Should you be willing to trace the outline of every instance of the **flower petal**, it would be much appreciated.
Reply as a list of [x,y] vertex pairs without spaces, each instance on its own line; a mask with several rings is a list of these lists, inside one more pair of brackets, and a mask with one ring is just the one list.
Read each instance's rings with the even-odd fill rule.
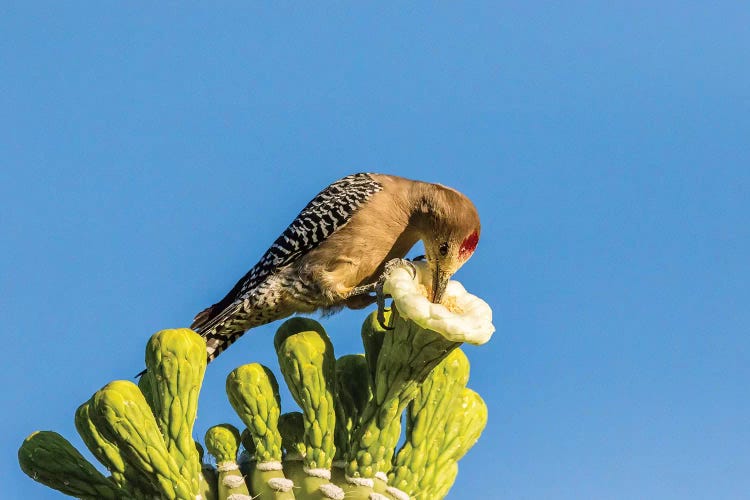
[[443,297],[443,302],[452,302],[456,307],[455,313],[442,304],[431,303],[424,294],[431,285],[431,275],[428,264],[424,262],[413,262],[417,276],[413,279],[411,269],[405,264],[392,270],[384,285],[384,293],[391,295],[401,316],[410,319],[422,327],[439,333],[449,340],[480,345],[486,343],[495,331],[492,321],[492,311],[488,304],[478,297],[468,293],[458,281],[450,280]]

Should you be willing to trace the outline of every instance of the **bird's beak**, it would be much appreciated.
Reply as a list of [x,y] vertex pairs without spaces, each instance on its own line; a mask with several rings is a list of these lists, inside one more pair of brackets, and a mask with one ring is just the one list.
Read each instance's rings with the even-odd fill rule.
[[432,282],[432,302],[436,304],[440,302],[445,291],[448,283],[451,277],[451,274],[446,272],[441,271],[439,265],[436,265],[434,271]]

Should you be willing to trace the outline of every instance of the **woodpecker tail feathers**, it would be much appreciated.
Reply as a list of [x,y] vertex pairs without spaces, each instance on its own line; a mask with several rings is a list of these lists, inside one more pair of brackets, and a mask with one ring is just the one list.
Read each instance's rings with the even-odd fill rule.
[[203,336],[206,340],[207,350],[207,362],[209,363],[215,359],[220,354],[224,351],[243,335],[245,331],[238,331],[231,333],[226,333],[218,334],[213,332]]

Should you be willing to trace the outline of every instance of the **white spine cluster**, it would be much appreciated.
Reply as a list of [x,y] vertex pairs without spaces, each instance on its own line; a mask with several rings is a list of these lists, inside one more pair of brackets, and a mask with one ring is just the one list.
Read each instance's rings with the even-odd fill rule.
[[345,496],[345,493],[343,489],[331,483],[320,485],[319,489],[324,496],[331,499],[336,500],[344,500]]
[[386,488],[386,492],[390,494],[393,497],[398,500],[410,500],[410,496],[405,492],[395,487],[391,486],[390,486]]
[[224,485],[230,488],[237,488],[244,484],[244,478],[241,476],[224,476],[223,481]]
[[319,468],[309,468],[305,466],[302,470],[309,476],[320,478],[327,480],[331,480],[331,471],[327,469]]
[[268,462],[261,462],[256,464],[257,470],[265,472],[266,471],[279,471],[283,470],[283,466],[281,462],[275,461],[270,461]]
[[224,463],[217,464],[217,471],[220,472],[225,472],[234,471],[239,469],[239,466],[234,462],[222,462]]
[[270,488],[276,491],[285,492],[291,491],[294,486],[294,484],[292,480],[285,478],[273,478],[269,479],[267,483]]
[[358,486],[373,488],[374,486],[374,480],[370,478],[366,478],[352,477],[346,476],[346,481],[351,484]]

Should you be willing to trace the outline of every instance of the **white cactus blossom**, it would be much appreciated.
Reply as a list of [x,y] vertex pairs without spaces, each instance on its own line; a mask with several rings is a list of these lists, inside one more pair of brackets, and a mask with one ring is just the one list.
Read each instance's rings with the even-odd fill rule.
[[431,285],[431,273],[427,262],[412,262],[416,272],[416,278],[408,262],[393,268],[384,283],[384,292],[392,297],[401,317],[411,320],[422,327],[439,333],[449,340],[479,345],[486,343],[495,331],[492,321],[492,311],[489,305],[478,297],[467,292],[458,281],[450,280],[440,304],[434,304],[424,295]]

